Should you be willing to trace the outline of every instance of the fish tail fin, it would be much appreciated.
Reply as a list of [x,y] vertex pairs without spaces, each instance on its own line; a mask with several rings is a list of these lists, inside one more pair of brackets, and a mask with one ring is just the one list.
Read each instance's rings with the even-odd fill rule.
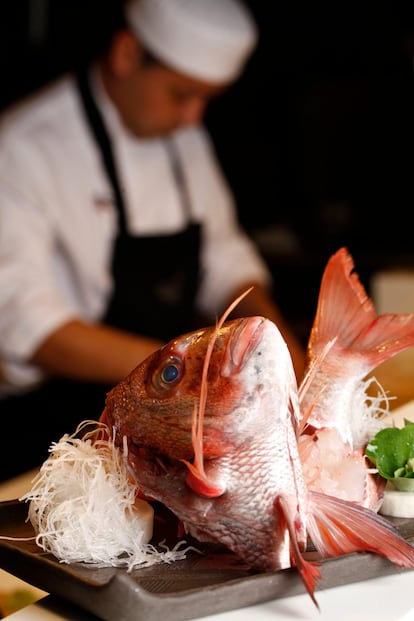
[[318,301],[317,310],[309,341],[309,356],[314,359],[323,346],[335,337],[336,339],[333,349],[337,352],[341,350],[354,353],[356,362],[362,363],[361,374],[363,376],[370,371],[396,354],[414,345],[414,314],[385,314],[377,316],[374,306],[354,269],[354,261],[346,248],[340,248],[329,260],[323,274]]
[[407,568],[414,568],[414,548],[401,536],[396,528],[386,519],[371,510],[354,503],[310,490],[309,500],[311,517],[307,525],[308,533],[316,548],[324,558],[355,552],[373,552],[387,558],[396,565]]
[[291,517],[287,502],[281,495],[276,500],[278,509],[284,517],[289,532],[290,542],[290,547],[291,565],[295,566],[303,583],[315,606],[319,609],[319,606],[315,597],[314,592],[317,582],[321,577],[318,562],[308,561],[303,558],[297,538],[297,530]]

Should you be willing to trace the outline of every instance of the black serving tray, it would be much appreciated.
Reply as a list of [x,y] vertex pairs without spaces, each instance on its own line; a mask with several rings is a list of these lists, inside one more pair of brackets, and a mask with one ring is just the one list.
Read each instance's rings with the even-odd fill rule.
[[[0,502],[0,536],[14,537],[14,540],[0,539],[0,567],[27,582],[51,594],[56,595],[84,609],[105,621],[158,621],[163,618],[173,621],[184,621],[259,603],[306,592],[296,570],[291,568],[275,572],[253,572],[224,547],[204,544],[187,539],[187,543],[196,546],[201,553],[189,551],[186,559],[167,564],[163,563],[129,572],[118,568],[97,568],[83,563],[65,564],[38,547],[34,540],[23,540],[34,536],[33,528],[27,520],[28,504],[17,500]],[[355,553],[321,561],[322,578],[315,592],[316,600],[318,590],[405,571],[383,557],[369,553]],[[164,540],[170,545],[176,543],[177,523],[175,517],[162,507],[157,507],[153,543]],[[414,520],[407,518],[389,518],[406,540],[414,542]],[[315,606],[309,597],[309,607]],[[315,555],[310,549],[308,556]]]

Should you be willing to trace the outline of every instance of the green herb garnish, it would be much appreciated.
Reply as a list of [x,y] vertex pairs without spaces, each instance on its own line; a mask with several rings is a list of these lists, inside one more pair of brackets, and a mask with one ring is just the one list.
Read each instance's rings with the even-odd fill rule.
[[380,475],[391,482],[395,488],[401,491],[414,491],[414,424],[410,421],[405,421],[405,426],[401,428],[393,427],[385,428],[378,432],[371,440],[366,447],[365,454],[376,467]]

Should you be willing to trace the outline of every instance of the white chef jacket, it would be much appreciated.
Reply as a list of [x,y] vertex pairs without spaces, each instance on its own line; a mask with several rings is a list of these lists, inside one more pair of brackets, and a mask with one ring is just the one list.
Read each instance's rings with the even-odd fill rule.
[[[104,315],[113,284],[110,269],[112,244],[117,232],[117,213],[113,203],[112,190],[100,160],[100,156],[85,120],[73,77],[66,75],[5,115],[0,126],[0,395],[20,390],[42,378],[40,371],[26,364],[26,360],[51,333],[69,320],[79,317],[94,323]],[[175,135],[189,192],[193,219],[202,225],[201,265],[203,277],[196,302],[199,309],[213,317],[222,310],[230,292],[248,280],[270,283],[270,273],[250,239],[241,231],[237,221],[234,200],[216,160],[211,141],[203,127],[179,129]],[[178,232],[188,223],[162,139],[138,139],[125,129],[116,110],[104,93],[95,75],[93,90],[102,112],[111,138],[120,181],[125,197],[128,233],[158,235]]]

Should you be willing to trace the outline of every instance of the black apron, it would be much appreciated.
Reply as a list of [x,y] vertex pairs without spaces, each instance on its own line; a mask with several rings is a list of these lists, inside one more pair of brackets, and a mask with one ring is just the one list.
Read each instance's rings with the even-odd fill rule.
[[[182,204],[188,219],[188,226],[182,231],[174,235],[133,237],[127,233],[124,204],[112,155],[110,142],[99,113],[89,91],[86,76],[79,76],[79,85],[86,112],[103,159],[104,165],[112,185],[119,218],[119,232],[115,242],[112,263],[112,271],[114,279],[114,291],[103,320],[114,326],[145,335],[167,340],[198,327],[194,312],[194,303],[199,273],[200,226],[191,221],[191,211],[179,160],[172,144],[166,143]],[[62,378],[51,378],[43,385],[23,395],[17,395],[0,401],[0,410],[3,423],[2,434],[5,439],[18,438],[18,449],[13,460],[6,451],[0,451],[0,480],[4,480],[41,464],[47,458],[50,442],[59,440],[64,433],[72,433],[80,421],[87,419],[97,419],[103,411],[106,394],[113,387]]]
[[86,117],[102,157],[102,161],[111,184],[118,214],[119,230],[114,244],[111,270],[114,283],[114,289],[103,320],[107,324],[148,336],[168,340],[197,327],[194,303],[199,278],[200,262],[199,258],[201,230],[199,224],[192,221],[190,203],[179,155],[172,140],[165,143],[183,209],[188,221],[186,228],[177,234],[153,236],[131,236],[127,230],[125,206],[109,138],[100,113],[90,91],[86,72],[78,75],[78,87]]

